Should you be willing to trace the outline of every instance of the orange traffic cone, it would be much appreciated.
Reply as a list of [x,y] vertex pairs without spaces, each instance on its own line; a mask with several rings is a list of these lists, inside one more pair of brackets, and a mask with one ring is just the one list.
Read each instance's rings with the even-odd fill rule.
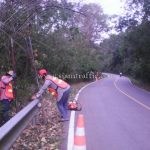
[[74,145],[73,150],[86,150],[86,140],[85,136],[84,121],[84,116],[80,114],[78,117],[77,124],[77,126],[74,139]]

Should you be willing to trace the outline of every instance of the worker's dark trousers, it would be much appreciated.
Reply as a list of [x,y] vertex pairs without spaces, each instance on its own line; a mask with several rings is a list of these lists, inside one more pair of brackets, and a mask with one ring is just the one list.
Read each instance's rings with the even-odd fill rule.
[[11,103],[12,102],[7,99],[2,99],[4,100],[0,100],[0,108],[1,106],[0,110],[1,118],[0,122],[1,120],[0,125],[2,125],[8,121],[9,119],[9,112],[11,104]]
[[71,91],[71,88],[70,88],[66,91],[65,91],[61,99],[59,99],[61,100],[57,102],[57,106],[61,114],[64,119],[68,119],[68,108],[67,107],[69,95]]

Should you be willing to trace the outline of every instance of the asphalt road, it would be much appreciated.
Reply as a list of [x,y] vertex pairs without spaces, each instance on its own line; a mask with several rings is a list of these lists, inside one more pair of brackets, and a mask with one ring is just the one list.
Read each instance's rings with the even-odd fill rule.
[[105,78],[94,83],[85,88],[80,94],[79,98],[79,102],[81,103],[83,108],[81,112],[78,112],[75,114],[81,113],[84,115],[85,121],[85,129],[87,150],[150,150],[150,93],[135,86],[130,82],[128,78],[122,77],[115,75],[110,75],[109,77]]

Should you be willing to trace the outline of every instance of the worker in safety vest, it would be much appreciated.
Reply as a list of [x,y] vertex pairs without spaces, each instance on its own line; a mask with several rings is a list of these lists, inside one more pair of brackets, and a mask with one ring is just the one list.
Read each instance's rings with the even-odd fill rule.
[[1,126],[9,120],[9,112],[12,100],[14,99],[13,91],[12,80],[16,78],[16,73],[15,75],[14,71],[10,70],[10,71],[6,73],[6,74],[1,77],[0,86],[0,116],[1,114],[0,119],[0,126]]
[[33,96],[32,95],[32,99],[39,98],[48,88],[48,90],[52,95],[56,97],[57,101],[57,105],[58,109],[61,114],[61,121],[67,121],[69,120],[67,111],[68,113],[67,105],[69,96],[71,89],[69,84],[62,80],[56,77],[49,75],[48,74],[46,70],[44,69],[40,69],[42,70],[39,70],[38,74],[40,78],[41,78],[45,81],[43,85],[37,93]]

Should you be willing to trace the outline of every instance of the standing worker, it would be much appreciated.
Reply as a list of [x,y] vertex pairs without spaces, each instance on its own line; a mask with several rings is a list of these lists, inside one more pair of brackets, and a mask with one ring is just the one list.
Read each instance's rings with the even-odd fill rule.
[[1,115],[0,122],[0,126],[1,126],[8,121],[10,117],[9,116],[9,112],[11,105],[12,100],[13,102],[14,96],[13,92],[12,79],[13,81],[16,77],[16,73],[15,75],[14,71],[10,70],[10,71],[6,73],[6,74],[1,77],[0,86],[0,111]]
[[44,69],[40,69],[42,70],[39,70],[38,74],[40,78],[44,80],[44,84],[43,85],[37,93],[33,96],[32,95],[32,99],[39,98],[48,88],[48,90],[52,95],[56,97],[57,101],[57,105],[58,109],[61,114],[61,121],[67,121],[69,120],[68,115],[67,105],[69,96],[71,89],[69,84],[62,80],[56,77],[49,75],[48,74],[46,70]]

